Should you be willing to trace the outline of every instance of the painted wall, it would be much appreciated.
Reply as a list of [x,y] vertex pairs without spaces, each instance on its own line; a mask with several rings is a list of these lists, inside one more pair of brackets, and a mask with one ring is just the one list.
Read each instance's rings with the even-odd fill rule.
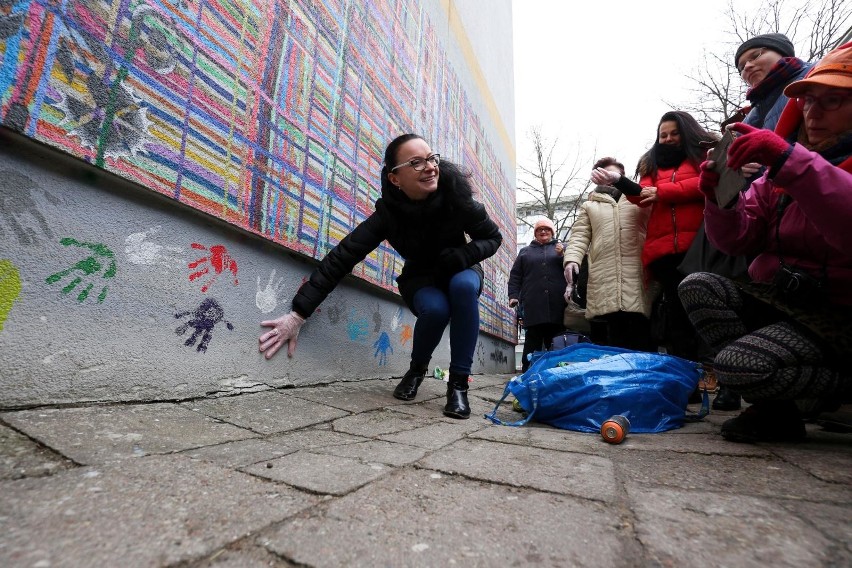
[[[52,402],[178,398],[228,390],[401,374],[407,366],[413,317],[403,309],[393,284],[402,260],[385,244],[361,264],[304,329],[296,359],[265,362],[256,351],[257,321],[285,311],[294,290],[319,259],[373,209],[383,148],[398,132],[421,132],[439,153],[471,169],[480,197],[504,232],[504,246],[485,266],[481,338],[474,371],[509,370],[513,331],[511,315],[505,307],[505,283],[514,253],[514,157],[512,84],[510,2],[296,1],[219,2],[178,0],[173,3],[129,0],[52,2],[32,0],[0,4],[0,120],[5,128],[0,158],[0,388],[3,407]],[[482,24],[490,12],[495,26]]]

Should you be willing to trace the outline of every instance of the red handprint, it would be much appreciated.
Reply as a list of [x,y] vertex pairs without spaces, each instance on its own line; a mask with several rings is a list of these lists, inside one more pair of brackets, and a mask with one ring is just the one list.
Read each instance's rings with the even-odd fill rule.
[[[234,285],[238,284],[237,276],[238,270],[237,262],[231,257],[224,245],[215,245],[209,248],[209,255],[200,258],[195,261],[188,264],[189,269],[201,268],[195,272],[189,275],[189,280],[193,281],[210,272],[211,265],[215,274],[202,286],[201,291],[206,292],[215,281],[219,274],[228,270],[234,275]],[[199,250],[208,251],[207,248],[199,243],[192,243],[191,247]],[[210,266],[203,266],[208,262]]]

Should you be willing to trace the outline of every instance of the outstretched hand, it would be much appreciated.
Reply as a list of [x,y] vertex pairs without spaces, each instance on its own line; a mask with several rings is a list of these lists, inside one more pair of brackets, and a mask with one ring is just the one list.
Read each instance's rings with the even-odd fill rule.
[[591,176],[591,181],[597,185],[611,186],[621,178],[620,174],[598,167],[593,170]]
[[259,351],[265,354],[266,359],[270,359],[284,344],[288,344],[288,357],[292,357],[295,352],[299,333],[302,326],[305,322],[305,319],[295,312],[291,312],[277,319],[262,321],[261,325],[265,327],[271,327],[274,328],[262,334],[259,338]]
[[758,129],[743,123],[736,123],[728,128],[741,134],[731,144],[728,150],[728,168],[738,169],[749,163],[758,163],[770,167],[776,166],[790,147],[790,143],[770,130]]

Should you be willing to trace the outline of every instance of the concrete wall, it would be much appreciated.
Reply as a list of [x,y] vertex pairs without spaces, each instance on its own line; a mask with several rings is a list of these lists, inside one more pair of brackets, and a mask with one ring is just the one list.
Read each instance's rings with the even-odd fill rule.
[[[293,360],[280,354],[270,363],[257,352],[258,321],[286,312],[293,293],[316,261],[372,209],[383,145],[403,130],[422,132],[437,150],[473,171],[480,196],[505,232],[506,242],[494,259],[487,262],[481,333],[473,372],[510,371],[513,360],[511,316],[505,308],[505,281],[514,253],[514,141],[511,60],[500,67],[511,39],[511,3],[466,0],[465,2],[256,2],[253,38],[263,38],[265,30],[286,39],[277,74],[261,79],[256,72],[275,54],[226,49],[201,66],[199,46],[211,43],[207,8],[191,1],[176,6],[182,13],[168,13],[160,5],[141,5],[122,17],[101,10],[106,4],[70,2],[65,13],[46,11],[39,2],[16,2],[0,40],[0,408],[86,401],[178,399],[239,391],[401,374],[407,369],[414,319],[394,292],[401,259],[384,245],[334,292],[304,328]],[[244,61],[228,107],[230,113],[201,116],[199,92],[227,98],[229,91],[202,85],[200,72],[194,102],[173,106],[186,57],[219,78],[227,66],[223,53]],[[332,47],[330,53],[345,53],[341,45],[366,37],[349,30],[359,22],[373,22],[359,63],[304,58],[297,67],[295,44]],[[353,90],[328,72],[348,76],[393,58],[385,79],[403,78],[410,89],[383,93],[373,82]],[[301,9],[272,25],[263,10]],[[446,367],[449,355],[446,336],[432,364]],[[268,128],[262,153],[250,133]],[[98,48],[97,30],[110,29],[111,39]],[[264,121],[251,109],[268,111],[277,121]],[[482,14],[495,13],[493,29],[482,23]],[[165,164],[163,157],[180,150],[181,159]],[[90,26],[112,17],[113,28]]]

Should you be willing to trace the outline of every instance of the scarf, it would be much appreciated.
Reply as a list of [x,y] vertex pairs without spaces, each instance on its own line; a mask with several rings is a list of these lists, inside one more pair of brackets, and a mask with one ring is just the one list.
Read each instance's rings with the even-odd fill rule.
[[777,89],[782,89],[796,78],[804,67],[804,62],[798,58],[792,57],[786,57],[781,59],[774,65],[765,78],[756,85],[748,90],[745,97],[752,102],[761,101],[772,93]]
[[595,191],[596,193],[600,193],[610,195],[614,200],[614,201],[618,202],[622,194],[620,190],[614,187],[610,186],[605,186],[597,185]]
[[657,142],[654,147],[655,160],[658,168],[674,168],[681,164],[686,158],[686,154],[681,147],[670,144],[661,144]]

